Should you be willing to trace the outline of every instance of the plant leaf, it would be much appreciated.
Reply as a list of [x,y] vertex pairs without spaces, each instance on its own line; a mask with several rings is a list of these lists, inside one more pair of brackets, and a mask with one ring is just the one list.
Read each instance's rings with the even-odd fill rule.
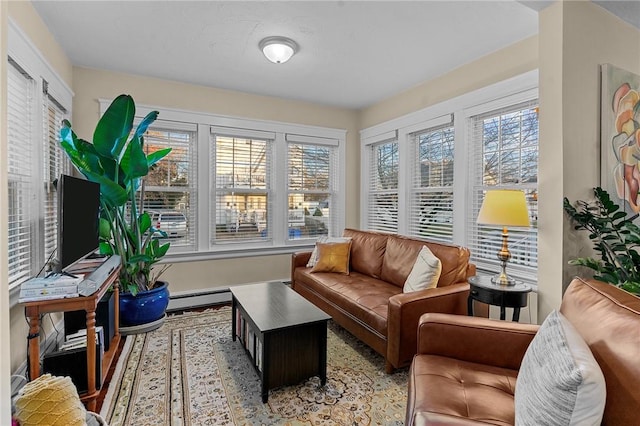
[[93,137],[93,142],[97,151],[103,156],[117,160],[120,156],[133,126],[133,121],[135,113],[135,106],[132,96],[123,94],[118,96],[110,105],[97,123]]

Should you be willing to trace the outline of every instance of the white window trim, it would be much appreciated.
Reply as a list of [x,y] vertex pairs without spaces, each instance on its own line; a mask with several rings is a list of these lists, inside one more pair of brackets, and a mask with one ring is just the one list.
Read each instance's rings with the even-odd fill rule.
[[[70,87],[65,82],[45,58],[35,45],[13,19],[9,16],[7,32],[7,54],[35,81],[35,87],[33,107],[33,121],[35,126],[32,134],[34,146],[40,147],[44,139],[43,110],[44,101],[43,92],[43,79],[48,83],[47,91],[66,111],[66,117],[72,117],[72,101],[74,94]],[[44,236],[39,234],[44,233],[44,198],[33,201],[37,203],[38,227],[36,244],[40,244]],[[16,285],[9,291],[11,308],[18,303],[20,285]],[[38,157],[37,173],[42,173],[42,157]],[[36,155],[43,155],[41,149],[36,149]],[[35,258],[37,262],[44,263],[46,259]],[[42,176],[38,176],[39,181],[42,182]],[[8,60],[5,56],[4,61]]]
[[[247,129],[247,134],[274,134],[273,183],[274,204],[286,207],[287,197],[286,177],[284,173],[287,169],[287,137],[306,141],[310,143],[338,146],[338,181],[337,197],[340,207],[340,215],[336,220],[336,230],[344,229],[346,220],[346,180],[346,130],[284,122],[244,118],[175,108],[136,104],[136,116],[143,117],[151,111],[159,111],[159,119],[165,121],[175,121],[183,123],[192,123],[198,126],[197,150],[198,160],[198,188],[197,195],[199,199],[197,215],[199,223],[196,239],[197,251],[169,253],[162,261],[171,263],[283,254],[289,254],[297,250],[313,247],[313,240],[288,240],[285,235],[287,228],[285,213],[281,221],[277,216],[273,222],[273,242],[267,246],[262,242],[251,243],[225,244],[209,248],[208,220],[210,204],[201,200],[208,200],[211,188],[209,159],[211,142],[210,137],[212,128],[222,132],[227,129],[237,135],[237,129]],[[100,115],[111,105],[112,99],[99,98]]]
[[360,221],[364,230],[367,225],[367,214],[366,210],[369,184],[368,155],[367,146],[383,140],[385,135],[391,135],[397,132],[400,165],[399,186],[400,187],[398,205],[399,213],[398,233],[405,235],[408,231],[408,219],[407,212],[409,204],[410,189],[408,183],[409,159],[410,134],[446,118],[454,117],[455,153],[454,170],[453,239],[454,244],[466,246],[466,222],[465,218],[471,190],[468,177],[470,164],[468,145],[468,122],[471,116],[528,100],[538,98],[538,70],[533,70],[528,72],[456,97],[365,129],[360,131],[361,147],[361,204]]

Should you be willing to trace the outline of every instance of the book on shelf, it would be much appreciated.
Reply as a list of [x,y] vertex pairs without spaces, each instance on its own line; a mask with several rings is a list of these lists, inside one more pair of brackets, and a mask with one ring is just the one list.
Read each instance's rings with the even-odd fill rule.
[[78,297],[78,284],[83,280],[83,276],[75,276],[67,274],[51,274],[44,277],[34,277],[22,283],[20,287],[19,301],[20,303],[32,301],[47,300],[65,298]]
[[[77,332],[66,336],[65,338],[65,342],[60,345],[59,349],[60,351],[69,350],[86,347],[87,344],[86,329],[82,329]],[[104,331],[102,326],[95,327],[96,337],[96,341],[99,345],[101,349],[104,348]]]

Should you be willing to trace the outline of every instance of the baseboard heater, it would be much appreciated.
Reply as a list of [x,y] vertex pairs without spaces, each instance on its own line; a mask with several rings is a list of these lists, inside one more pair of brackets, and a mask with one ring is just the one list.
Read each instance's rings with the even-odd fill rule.
[[[186,310],[194,308],[224,304],[231,304],[232,298],[229,288],[219,288],[214,290],[197,290],[190,292],[185,292],[177,294],[171,294],[169,303],[167,308],[167,312]],[[290,286],[291,282],[290,280],[277,280],[283,283]]]
[[227,288],[226,288],[207,291],[199,291],[174,295],[170,295],[169,303],[167,308],[167,312],[177,311],[207,306],[231,303],[231,291]]

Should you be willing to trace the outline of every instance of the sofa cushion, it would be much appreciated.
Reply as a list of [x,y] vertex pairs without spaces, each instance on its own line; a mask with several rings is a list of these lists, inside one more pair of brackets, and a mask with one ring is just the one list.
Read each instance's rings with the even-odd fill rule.
[[370,276],[374,278],[380,278],[383,257],[385,252],[388,234],[350,229],[345,229],[342,236],[352,238],[351,255],[351,270],[359,272]]
[[403,292],[407,293],[436,287],[440,276],[442,267],[439,259],[431,252],[427,246],[423,246],[418,255],[411,271],[403,287]]
[[[410,369],[409,392],[410,399],[407,404],[413,408],[410,412],[415,418],[430,419],[448,419],[453,421],[434,424],[459,424],[455,419],[464,419],[463,424],[474,422],[495,425],[514,425],[513,395],[515,390],[517,371],[488,365],[472,363],[435,355],[418,355],[414,359]],[[420,424],[421,420],[414,423]]]
[[351,241],[336,243],[317,243],[318,253],[318,259],[311,272],[331,272],[345,274],[349,275],[349,262]]
[[317,243],[326,243],[345,242],[350,240],[350,238],[344,237],[335,237],[321,236],[317,238],[316,243],[306,266],[313,268],[317,262],[318,258],[318,252]]
[[303,286],[314,292],[342,310],[347,312],[373,329],[383,336],[387,336],[387,317],[389,300],[393,295],[401,293],[402,289],[352,270],[349,276],[329,273],[309,273],[309,269],[298,268],[295,272],[296,287]]
[[515,400],[516,424],[525,426],[530,425],[574,425],[595,426],[601,423],[606,396],[604,376],[585,342],[568,320],[560,313],[553,311],[545,320],[525,353],[517,380]]
[[388,237],[385,252],[382,263],[381,279],[402,288],[414,265],[419,252],[426,243],[416,240],[393,235]]

